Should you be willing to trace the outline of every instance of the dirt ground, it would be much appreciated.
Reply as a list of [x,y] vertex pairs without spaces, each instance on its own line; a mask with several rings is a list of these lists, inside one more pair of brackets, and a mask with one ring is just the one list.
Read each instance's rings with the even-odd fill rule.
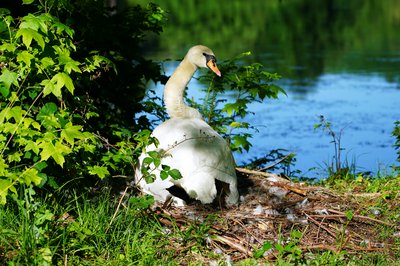
[[[389,224],[381,220],[379,209],[367,208],[369,202],[379,197],[379,193],[340,193],[321,187],[292,182],[277,175],[263,172],[248,171],[244,169],[239,169],[239,185],[241,197],[239,205],[231,208],[223,208],[213,205],[207,206],[194,203],[183,208],[173,207],[163,207],[156,210],[159,220],[165,227],[178,226],[180,230],[185,230],[193,223],[200,224],[207,220],[210,215],[218,214],[218,219],[213,219],[210,228],[210,237],[207,241],[207,245],[217,253],[228,255],[233,262],[254,256],[255,252],[262,250],[263,245],[268,242],[274,245],[278,243],[283,246],[293,243],[304,253],[312,253],[322,251],[330,251],[334,253],[338,253],[344,250],[355,255],[367,252],[389,252],[394,244],[394,237],[382,237],[382,227],[396,227],[399,232],[399,225]],[[260,258],[266,260],[273,260],[277,258],[279,252],[275,247],[261,252]],[[179,242],[170,244],[176,249],[186,249]],[[300,232],[298,236],[293,235],[294,230]]]

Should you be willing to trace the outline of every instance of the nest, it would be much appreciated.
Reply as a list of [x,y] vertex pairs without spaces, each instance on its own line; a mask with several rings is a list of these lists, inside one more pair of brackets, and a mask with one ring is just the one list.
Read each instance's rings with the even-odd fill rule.
[[[209,249],[236,262],[248,258],[257,258],[270,261],[286,254],[277,248],[277,243],[281,246],[292,244],[304,254],[327,251],[334,253],[346,252],[353,255],[368,252],[375,252],[390,251],[394,244],[394,237],[382,239],[380,235],[382,227],[394,227],[395,225],[379,220],[379,213],[372,210],[366,210],[360,203],[376,198],[377,193],[341,194],[321,187],[292,182],[275,174],[238,169],[240,173],[240,185],[241,200],[240,205],[232,208],[218,208],[194,203],[183,208],[173,207],[160,207],[156,209],[156,215],[163,226],[172,229],[178,227],[182,232],[194,224],[200,225],[209,222],[208,236],[205,242]],[[177,250],[177,256],[182,256],[187,247],[178,241],[170,244]],[[215,217],[210,222],[209,216]],[[201,259],[207,262],[207,257]],[[270,243],[266,248],[265,243]],[[292,232],[298,232],[297,236]]]

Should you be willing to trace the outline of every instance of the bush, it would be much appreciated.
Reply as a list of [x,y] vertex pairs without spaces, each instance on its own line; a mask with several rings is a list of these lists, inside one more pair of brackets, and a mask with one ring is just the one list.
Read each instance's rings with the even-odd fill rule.
[[[23,0],[31,13],[25,13],[24,9],[18,8],[18,17],[12,13],[13,9],[0,9],[0,110],[0,203],[5,205],[8,193],[16,194],[18,184],[32,185],[42,187],[46,185],[55,188],[70,181],[93,176],[103,178],[111,176],[124,176],[132,174],[135,155],[141,152],[142,147],[150,141],[149,132],[145,131],[139,134],[133,134],[134,123],[132,118],[139,98],[143,95],[146,82],[149,78],[159,79],[158,66],[142,59],[138,47],[146,31],[153,31],[157,32],[161,31],[162,10],[152,4],[147,8],[136,7],[120,14],[112,15],[111,11],[103,7],[102,1],[87,0],[72,4],[67,1],[45,1],[43,5],[32,0]],[[126,40],[112,38],[124,36]],[[69,17],[63,22],[58,18]],[[138,64],[131,64],[132,60],[136,60]],[[98,28],[102,27],[104,34]]]

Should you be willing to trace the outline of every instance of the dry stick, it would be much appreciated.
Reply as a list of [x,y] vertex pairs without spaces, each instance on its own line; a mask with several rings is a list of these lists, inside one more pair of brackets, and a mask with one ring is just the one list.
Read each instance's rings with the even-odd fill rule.
[[280,187],[293,192],[302,196],[306,196],[307,194],[308,193],[300,189],[293,186],[289,185],[285,183],[279,182],[274,182],[274,185],[278,187]]
[[329,250],[335,253],[337,253],[337,251],[335,247],[333,246],[326,245],[322,244],[317,244],[319,245],[304,246],[300,246],[300,249],[305,250]]
[[[353,218],[355,218],[367,220],[371,221],[385,225],[392,227],[395,225],[382,221],[381,221],[377,219],[366,216],[358,215],[354,215]],[[342,217],[340,218],[344,218],[346,217],[345,213],[331,209],[326,210],[329,212],[332,212],[337,214]]]
[[276,162],[263,168],[259,169],[259,171],[264,171],[268,169],[272,168],[283,161],[287,158],[293,154],[294,153],[289,153],[289,154],[280,159]]
[[262,172],[257,170],[253,170],[239,167],[236,167],[236,170],[243,173],[248,174],[260,175],[266,177],[270,177],[281,178],[278,175],[270,173]]
[[127,185],[118,203],[117,207],[111,220],[109,224],[107,230],[106,228],[106,233],[107,233],[117,214],[121,205],[122,201],[125,196],[128,189],[128,187]]
[[236,170],[243,173],[249,174],[260,175],[266,177],[271,177],[283,180],[285,182],[274,182],[276,185],[284,188],[297,194],[304,196],[306,196],[307,193],[306,192],[302,190],[286,184],[285,183],[289,181],[287,180],[282,178],[275,174],[257,171],[258,170],[252,170],[244,168],[236,167]]
[[318,226],[326,231],[332,236],[336,239],[336,234],[331,231],[326,227],[322,225],[323,224],[314,219],[309,215],[308,214],[303,212],[308,218]]
[[214,235],[214,240],[221,243],[226,244],[235,249],[241,252],[246,254],[247,256],[252,257],[253,255],[253,253],[249,250],[238,243],[237,243],[233,240],[232,240],[227,237],[220,236],[218,235]]

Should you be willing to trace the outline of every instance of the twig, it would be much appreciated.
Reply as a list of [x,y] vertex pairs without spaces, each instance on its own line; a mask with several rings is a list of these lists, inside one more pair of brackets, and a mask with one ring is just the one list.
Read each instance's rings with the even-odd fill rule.
[[326,227],[322,225],[323,224],[314,219],[309,215],[308,214],[303,212],[309,219],[311,221],[321,228],[328,232],[328,233],[336,239],[336,234],[334,233]]
[[[391,227],[395,226],[394,225],[377,219],[366,216],[358,215],[354,215],[353,218],[364,220],[362,219],[367,220],[378,223]],[[341,216],[341,218],[346,217],[345,213],[331,209],[326,210],[329,212],[332,212],[338,214],[337,216]]]
[[288,154],[274,163],[263,168],[259,169],[259,171],[264,171],[268,169],[272,168],[283,161],[287,158],[293,154],[294,153],[290,153]]
[[106,233],[107,233],[117,214],[121,205],[123,198],[124,198],[129,187],[127,185],[118,203],[117,207],[111,220],[109,224],[107,230],[106,228]]
[[214,235],[213,241],[214,240],[221,243],[226,244],[235,249],[245,254],[250,257],[254,256],[253,255],[253,253],[245,247],[234,241],[234,240],[227,237],[222,236],[218,235]]
[[329,250],[335,253],[337,253],[337,249],[333,246],[326,245],[322,244],[317,244],[319,245],[302,246],[300,246],[300,249],[305,250]]
[[288,180],[282,178],[275,174],[263,172],[261,171],[248,169],[244,168],[236,167],[236,170],[243,173],[248,174],[260,175],[266,177],[271,177],[284,180],[287,182]]
[[290,185],[286,183],[278,182],[274,182],[274,184],[275,186],[280,187],[293,192],[302,196],[306,196],[307,194],[308,193],[300,189]]

